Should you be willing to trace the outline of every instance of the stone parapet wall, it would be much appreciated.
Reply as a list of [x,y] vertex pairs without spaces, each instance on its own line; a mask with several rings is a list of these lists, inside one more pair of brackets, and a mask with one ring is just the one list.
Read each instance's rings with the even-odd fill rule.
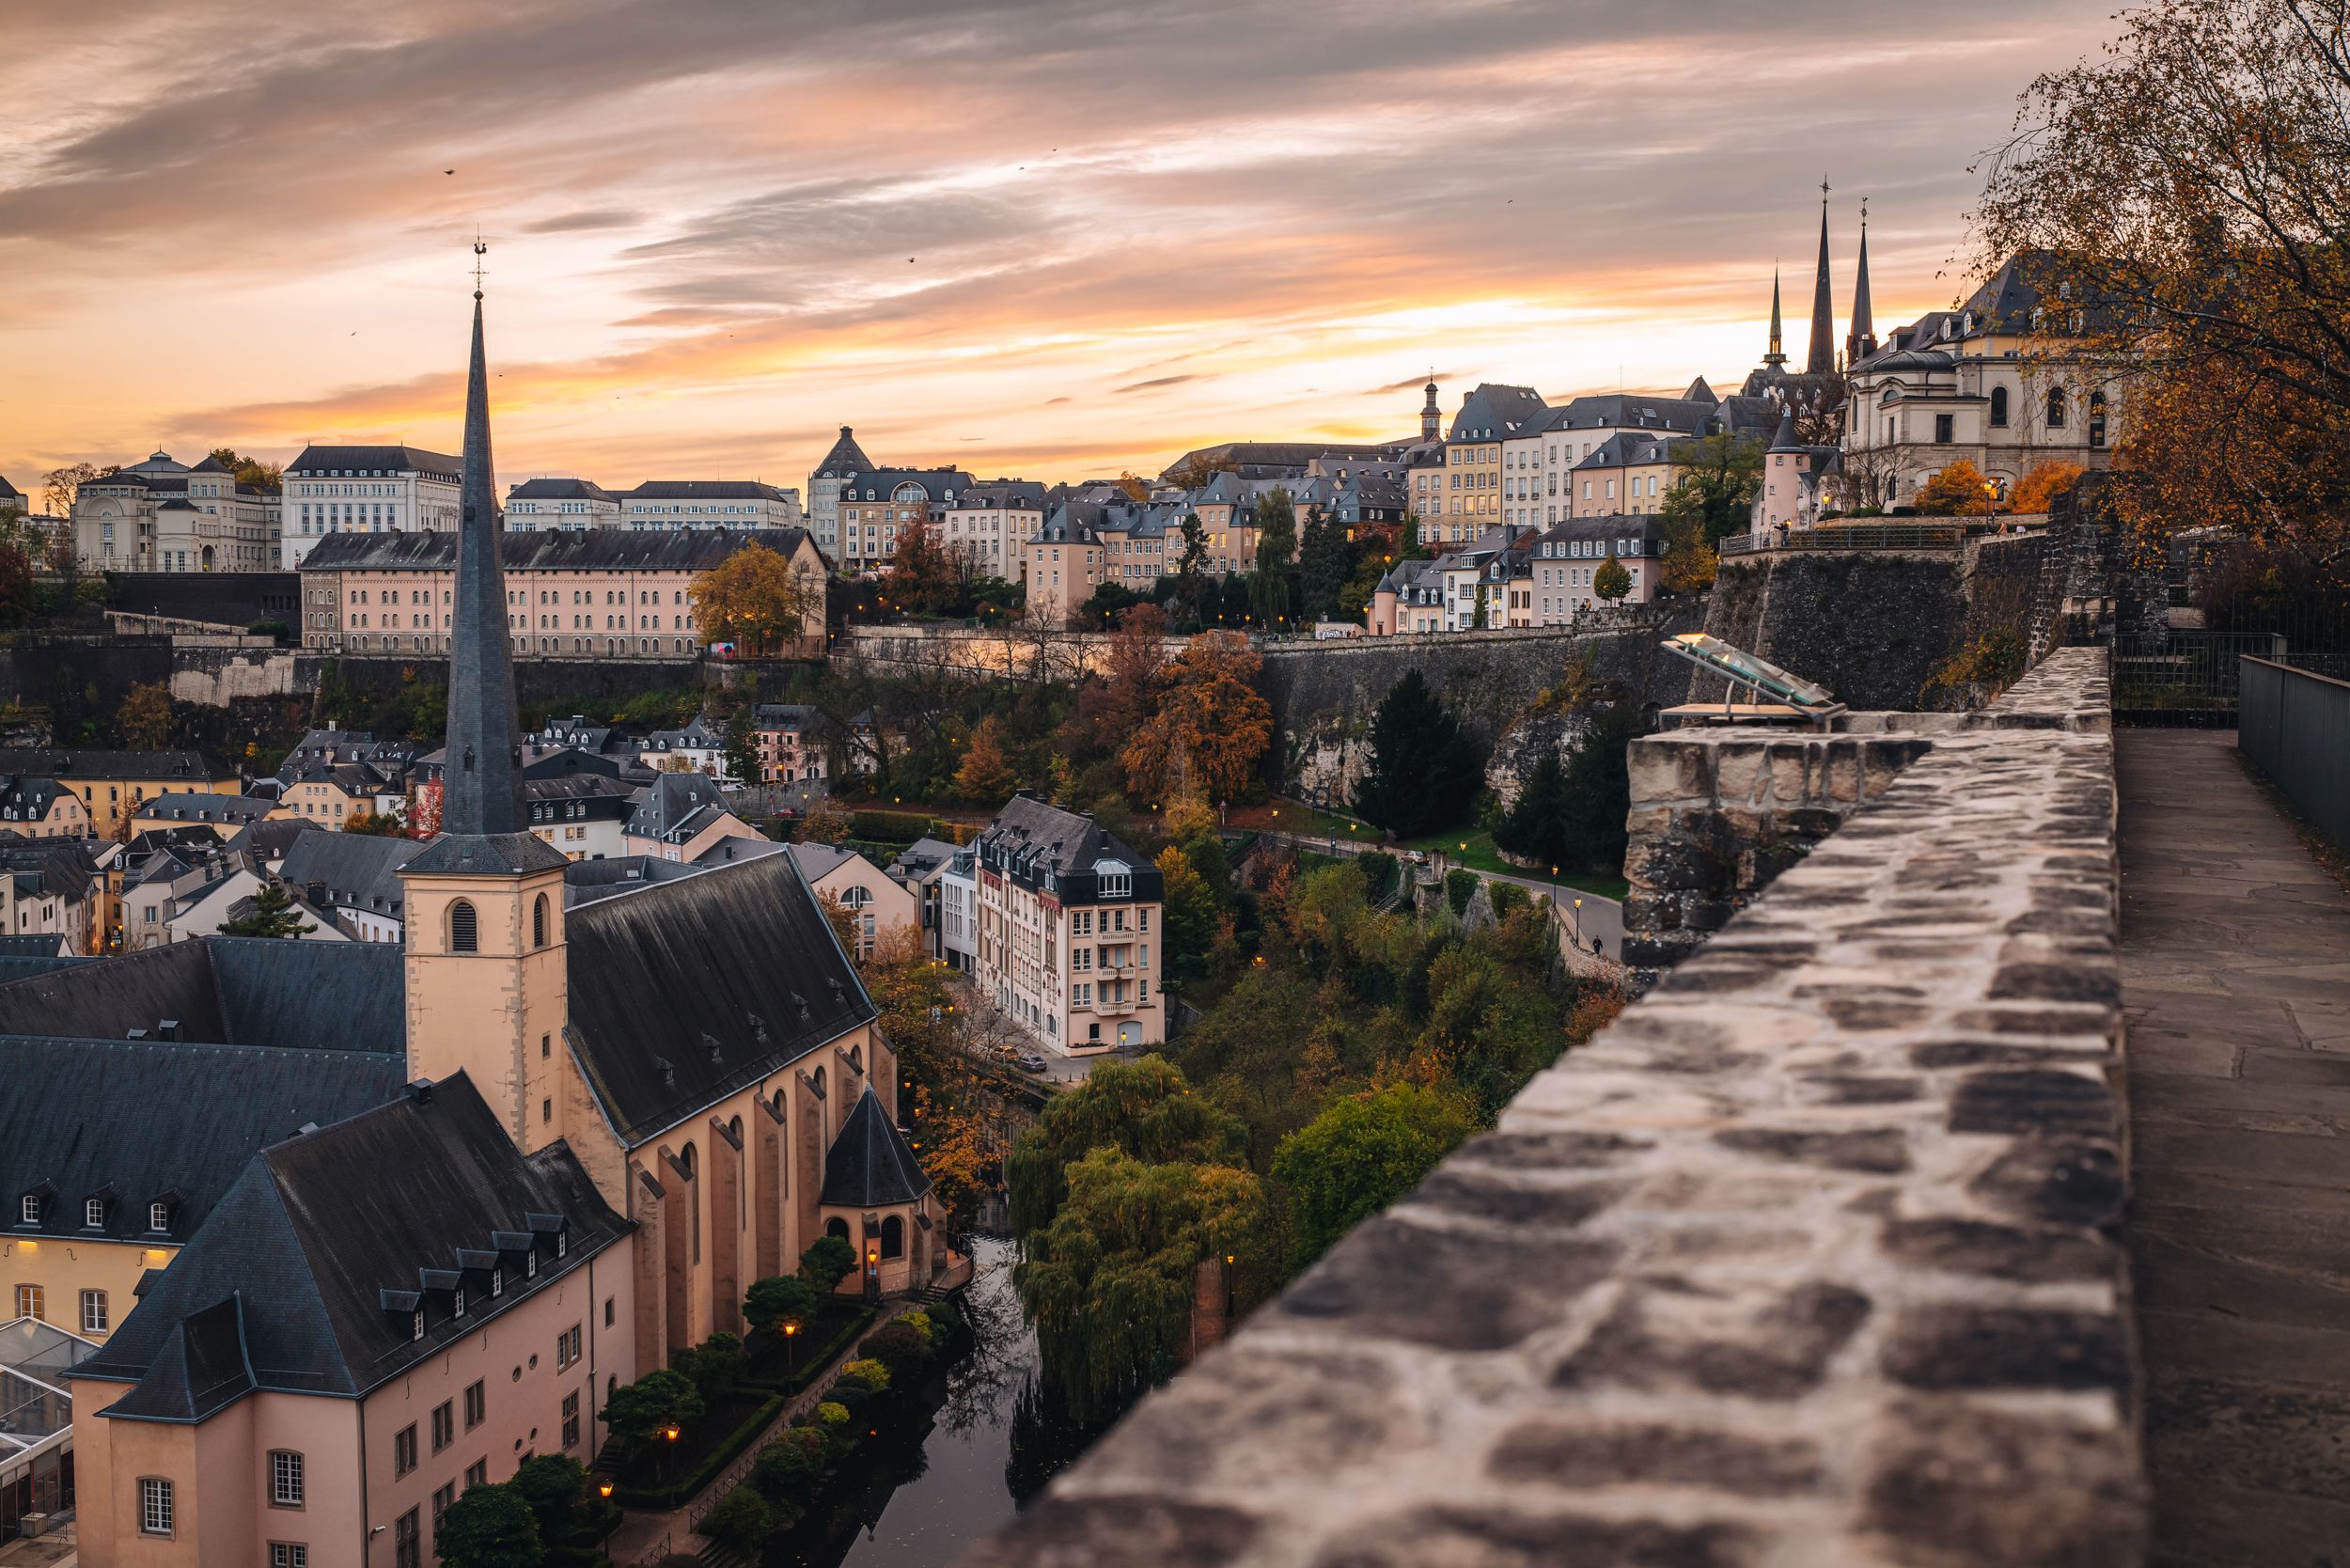
[[1492,1133],[1461,1149],[1392,1210],[1365,1223],[1221,1348],[1144,1403],[971,1560],[987,1568],[1209,1564],[1401,1568],[1418,1564],[1677,1568],[2123,1568],[2143,1560],[2146,1510],[2126,1258],[2115,1236],[2124,1203],[2111,740],[2092,720],[2103,672],[2093,651],[2062,651],[2042,667],[2012,716],[1950,729],[1591,1043],[1535,1078]]

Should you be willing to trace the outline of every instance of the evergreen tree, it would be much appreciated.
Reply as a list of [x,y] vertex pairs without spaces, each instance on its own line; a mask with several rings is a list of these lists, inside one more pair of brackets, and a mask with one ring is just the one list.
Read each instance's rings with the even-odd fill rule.
[[1249,612],[1261,627],[1269,630],[1281,630],[1294,612],[1294,580],[1299,539],[1290,494],[1278,487],[1261,497],[1251,510],[1259,541],[1252,572],[1249,577]]
[[728,725],[724,758],[726,768],[741,786],[755,786],[764,782],[764,773],[758,749],[755,707],[747,702],[733,714]]
[[297,938],[319,929],[304,921],[291,896],[279,885],[274,883],[264,886],[254,896],[252,912],[222,923],[219,933],[229,936],[277,938]]
[[1561,789],[1560,837],[1558,863],[1593,870],[1621,872],[1627,840],[1625,823],[1631,806],[1626,753],[1639,728],[1637,713],[1628,703],[1619,702],[1599,713],[1566,764]]
[[1368,820],[1406,839],[1466,819],[1481,783],[1481,757],[1477,745],[1414,668],[1389,691],[1377,709],[1371,729],[1372,762],[1355,797],[1355,809]]
[[1342,615],[1341,597],[1355,572],[1359,547],[1348,538],[1345,526],[1318,509],[1310,515],[1304,533],[1299,560],[1300,591],[1303,619],[1308,621],[1337,619]]
[[1565,864],[1566,768],[1556,750],[1546,752],[1522,784],[1515,805],[1494,831],[1498,847],[1548,867]]

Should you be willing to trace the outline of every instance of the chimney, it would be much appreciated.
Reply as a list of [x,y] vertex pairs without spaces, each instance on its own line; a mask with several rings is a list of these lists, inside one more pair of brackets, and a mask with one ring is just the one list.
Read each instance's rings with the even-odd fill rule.
[[404,1095],[411,1101],[418,1105],[431,1104],[433,1092],[433,1081],[429,1078],[419,1077],[404,1085]]
[[164,1019],[159,1022],[155,1031],[156,1038],[163,1041],[175,1042],[180,1038],[180,1023],[176,1019]]

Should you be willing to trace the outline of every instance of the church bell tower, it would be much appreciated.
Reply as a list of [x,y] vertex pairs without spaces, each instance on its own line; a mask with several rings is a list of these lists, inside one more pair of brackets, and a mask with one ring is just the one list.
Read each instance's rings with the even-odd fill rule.
[[402,870],[408,1071],[410,1077],[441,1077],[464,1069],[525,1152],[563,1137],[562,1035],[568,1017],[562,855],[526,830],[509,627],[499,552],[502,521],[494,493],[479,265],[477,261],[450,647],[447,731],[441,776],[443,833]]

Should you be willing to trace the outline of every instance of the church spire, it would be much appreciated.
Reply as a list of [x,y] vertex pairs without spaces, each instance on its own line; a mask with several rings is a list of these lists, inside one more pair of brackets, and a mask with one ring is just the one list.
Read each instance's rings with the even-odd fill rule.
[[1806,372],[1811,375],[1826,376],[1835,374],[1832,294],[1829,266],[1827,193],[1831,189],[1825,178],[1821,185],[1823,194],[1822,219],[1811,324]]
[[1768,349],[1763,363],[1774,368],[1783,366],[1787,358],[1783,349],[1783,341],[1779,271],[1775,267]]
[[1877,346],[1873,331],[1867,245],[1867,203],[1864,197],[1861,207],[1857,275],[1852,313],[1846,341],[1846,364],[1854,364],[1874,353]]
[[[519,750],[520,731],[511,668],[511,640],[499,552],[502,521],[494,490],[479,267],[477,260],[475,302],[462,450],[462,478],[451,641],[442,827],[446,833],[463,837],[524,832],[525,818]],[[476,258],[486,254],[486,245],[476,240]]]

